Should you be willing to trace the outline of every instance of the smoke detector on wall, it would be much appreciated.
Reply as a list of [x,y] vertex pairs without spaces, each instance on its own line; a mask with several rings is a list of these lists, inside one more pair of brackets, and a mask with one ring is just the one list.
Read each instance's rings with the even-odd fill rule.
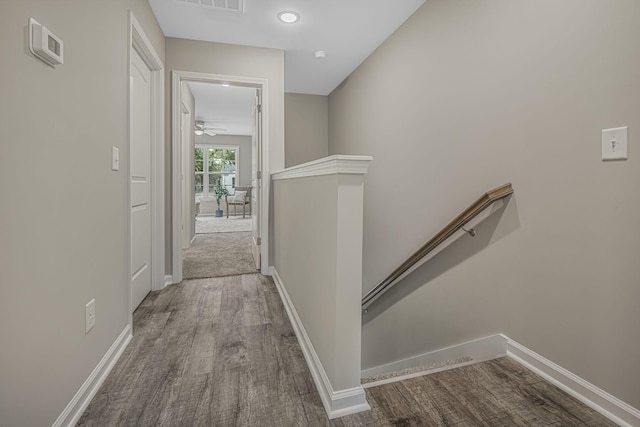
[[208,7],[242,13],[244,12],[244,0],[175,0],[184,3],[193,4]]

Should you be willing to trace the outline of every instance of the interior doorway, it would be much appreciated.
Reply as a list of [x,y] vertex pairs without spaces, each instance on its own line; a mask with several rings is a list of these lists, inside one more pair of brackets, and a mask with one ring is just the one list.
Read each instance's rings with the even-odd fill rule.
[[[252,144],[256,130],[254,119],[253,107],[258,89],[250,87],[239,87],[226,84],[195,82],[183,82],[182,93],[193,104],[194,118],[188,129],[189,134],[183,141],[194,141],[184,151],[186,157],[184,176],[190,178],[191,186],[182,194],[187,206],[195,201],[195,211],[188,212],[187,224],[183,228],[183,241],[190,241],[190,247],[183,251],[183,280],[228,276],[255,273],[256,269],[252,245],[253,213],[259,211],[259,206],[255,207],[251,196],[253,191],[252,178],[255,174],[252,159],[255,148]],[[185,230],[189,230],[190,234],[186,236]]]
[[[127,150],[123,154],[129,159],[126,170],[128,183],[127,210],[128,225],[127,230],[129,245],[126,255],[130,275],[128,279],[129,297],[129,325],[132,325],[132,313],[149,291],[162,289],[165,285],[164,196],[164,107],[164,66],[132,12],[129,13],[129,138]],[[120,152],[117,146],[112,148],[112,168],[115,172],[120,169]]]
[[[177,115],[181,121],[180,133],[174,125],[173,156],[173,241],[172,245],[173,283],[177,283],[186,278],[212,277],[210,272],[198,271],[194,275],[191,256],[194,251],[203,263],[199,267],[216,264],[223,270],[215,270],[215,276],[258,272],[265,252],[262,226],[269,211],[263,208],[264,193],[269,193],[262,185],[262,174],[268,169],[265,154],[268,142],[263,136],[262,128],[266,113],[262,100],[267,84],[266,80],[173,71],[173,119],[175,124]],[[188,132],[196,137],[186,137],[184,115],[175,114],[189,109],[189,101],[195,106]],[[209,99],[209,104],[217,104],[217,111],[209,111],[204,107]],[[182,253],[183,242],[190,242],[192,247]],[[242,111],[241,115],[233,116],[236,110]],[[190,186],[184,185],[186,178],[191,182]]]
[[152,233],[151,214],[151,149],[152,145],[151,128],[151,70],[135,49],[131,58],[130,81],[131,88],[130,105],[131,122],[130,127],[131,136],[130,143],[130,187],[131,255],[131,296],[134,310],[152,289],[151,266]]

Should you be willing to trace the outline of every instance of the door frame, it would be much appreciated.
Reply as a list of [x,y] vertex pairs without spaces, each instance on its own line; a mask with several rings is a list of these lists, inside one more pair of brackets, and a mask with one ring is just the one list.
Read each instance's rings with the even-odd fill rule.
[[165,250],[164,183],[164,65],[132,11],[129,11],[129,41],[127,75],[127,88],[128,94],[127,117],[128,129],[126,155],[127,159],[126,177],[127,211],[126,219],[127,227],[127,247],[126,254],[128,301],[129,326],[133,326],[132,308],[131,253],[131,238],[132,234],[131,213],[131,191],[130,187],[131,171],[131,143],[132,107],[131,72],[133,52],[137,52],[149,68],[151,72],[151,164],[150,176],[151,180],[150,193],[151,223],[151,270],[152,290],[161,290],[168,284],[165,275]]
[[[192,220],[186,213],[190,210],[192,206],[186,198],[183,198],[182,203],[181,244],[181,248],[184,249],[191,247],[195,238],[192,239],[191,233],[193,225]],[[195,112],[190,111],[188,107],[182,101],[181,106],[182,113],[180,125],[181,127],[181,138],[184,139],[187,135],[191,133],[191,127],[189,124],[194,121],[194,116]],[[187,165],[189,161],[188,150],[187,144],[183,144],[182,174],[187,169]],[[191,182],[189,178],[184,173],[183,180],[183,192],[188,191],[189,185]]]
[[172,70],[172,77],[172,208],[172,241],[171,245],[172,257],[172,283],[182,282],[181,219],[182,191],[180,183],[180,178],[182,171],[182,139],[179,125],[180,121],[182,99],[181,82],[201,82],[218,84],[227,83],[232,85],[255,88],[261,90],[262,102],[262,139],[261,143],[262,155],[262,161],[259,167],[262,174],[260,200],[261,246],[260,250],[262,262],[261,274],[269,275],[269,200],[270,194],[269,143],[269,102],[268,79],[254,77],[234,76],[217,74]]

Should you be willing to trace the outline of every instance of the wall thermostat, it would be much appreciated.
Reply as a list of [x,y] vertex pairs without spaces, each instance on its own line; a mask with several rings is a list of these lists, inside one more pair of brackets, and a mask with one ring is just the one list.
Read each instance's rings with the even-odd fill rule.
[[48,64],[54,66],[63,64],[63,41],[49,30],[34,19],[30,17],[29,22],[29,43],[30,51],[37,57]]

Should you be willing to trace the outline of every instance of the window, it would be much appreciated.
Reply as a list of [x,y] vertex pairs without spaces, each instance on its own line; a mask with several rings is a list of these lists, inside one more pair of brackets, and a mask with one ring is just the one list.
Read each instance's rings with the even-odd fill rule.
[[238,147],[208,146],[196,146],[195,151],[195,195],[204,199],[211,198],[215,198],[215,188],[219,180],[225,188],[232,194],[235,187],[237,174],[237,169]]

